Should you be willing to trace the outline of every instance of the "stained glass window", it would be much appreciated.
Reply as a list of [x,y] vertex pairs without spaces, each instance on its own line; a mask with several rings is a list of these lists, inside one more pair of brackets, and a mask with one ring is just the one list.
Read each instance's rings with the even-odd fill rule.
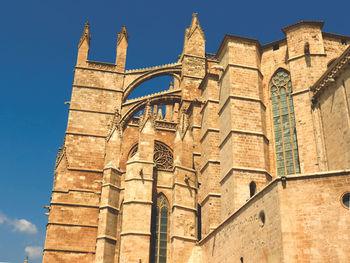
[[289,73],[283,69],[279,69],[273,76],[270,84],[272,105],[273,122],[275,138],[275,143],[277,167],[277,171],[278,175],[300,173],[299,155],[298,153],[297,138],[295,126],[295,119],[292,92],[292,84]]
[[153,218],[154,222],[152,227],[151,250],[151,263],[166,263],[167,253],[167,249],[168,227],[168,203],[164,195],[161,194],[157,199],[157,203],[153,210]]

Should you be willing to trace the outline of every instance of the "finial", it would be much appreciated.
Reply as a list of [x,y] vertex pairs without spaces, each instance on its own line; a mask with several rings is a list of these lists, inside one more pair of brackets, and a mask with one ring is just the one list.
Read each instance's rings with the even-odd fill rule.
[[125,37],[127,42],[129,37],[129,36],[127,32],[127,29],[125,25],[123,25],[120,32],[118,34],[118,39],[117,43],[119,44],[121,40]]
[[173,89],[174,85],[173,85],[172,81],[170,81],[169,88],[169,89]]
[[83,33],[80,39],[78,47],[82,46],[81,45],[84,41],[86,39],[89,46],[91,40],[91,36],[89,32],[89,26],[90,26],[89,22],[86,22],[84,28]]

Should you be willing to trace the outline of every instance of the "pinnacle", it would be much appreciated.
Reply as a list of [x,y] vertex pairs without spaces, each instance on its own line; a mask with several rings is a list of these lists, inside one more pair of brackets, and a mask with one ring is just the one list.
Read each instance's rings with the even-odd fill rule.
[[193,13],[192,15],[192,19],[191,24],[188,31],[188,36],[192,35],[192,34],[196,29],[197,27],[201,32],[203,35],[203,30],[200,25],[197,15],[199,14],[197,13]]
[[86,22],[84,28],[82,35],[79,42],[79,48],[84,41],[85,40],[87,40],[88,44],[90,44],[91,38],[91,34],[90,36],[89,29],[90,25],[89,22]]
[[129,36],[127,32],[127,29],[125,25],[123,25],[120,32],[118,34],[118,44],[125,36],[126,40],[127,42],[129,37]]

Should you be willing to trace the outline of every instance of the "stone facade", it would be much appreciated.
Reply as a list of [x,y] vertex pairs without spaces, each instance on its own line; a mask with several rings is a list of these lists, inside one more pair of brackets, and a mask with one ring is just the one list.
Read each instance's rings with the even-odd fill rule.
[[[216,54],[205,53],[205,36],[195,13],[185,33],[183,52],[175,63],[143,69],[125,70],[125,61],[127,56],[128,34],[124,26],[118,35],[116,63],[112,64],[88,60],[90,40],[89,25],[85,26],[79,45],[65,140],[57,156],[43,262],[147,263],[157,262],[190,263],[211,262],[350,262],[350,211],[344,194],[350,192],[350,56],[349,37],[322,32],[323,22],[305,21],[283,28],[286,38],[262,46],[258,40],[230,35],[225,36]],[[134,99],[127,99],[131,92],[144,81],[168,74],[174,78],[168,90]]]

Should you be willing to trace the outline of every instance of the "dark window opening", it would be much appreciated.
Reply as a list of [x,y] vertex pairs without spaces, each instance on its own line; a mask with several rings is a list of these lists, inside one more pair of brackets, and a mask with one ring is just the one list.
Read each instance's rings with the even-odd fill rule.
[[350,193],[347,193],[343,195],[342,200],[343,205],[347,208],[350,209]]
[[197,237],[198,241],[201,240],[201,208],[200,204],[198,204],[197,217]]
[[256,185],[254,181],[252,181],[249,185],[250,193],[250,197],[254,196],[256,192]]
[[348,42],[344,39],[341,39],[341,43],[342,45],[346,45],[347,43]]
[[241,263],[244,263],[243,257],[241,257],[240,260]]
[[260,225],[262,228],[265,224],[265,215],[264,211],[262,211],[259,213]]
[[279,49],[279,44],[274,44],[273,47],[274,52],[275,51]]

